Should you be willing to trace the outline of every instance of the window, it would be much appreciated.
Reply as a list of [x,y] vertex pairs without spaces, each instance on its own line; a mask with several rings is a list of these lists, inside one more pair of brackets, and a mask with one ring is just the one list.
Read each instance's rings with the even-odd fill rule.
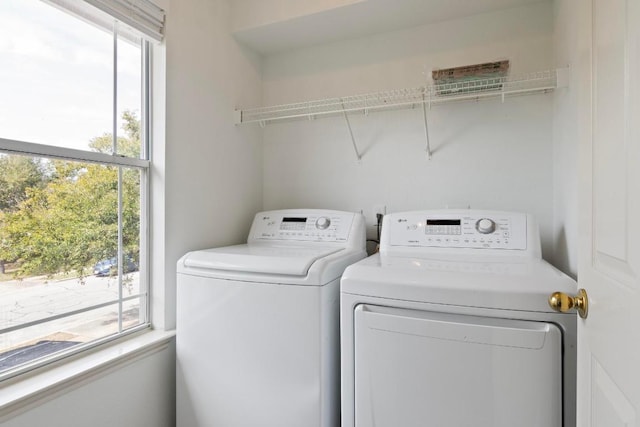
[[150,43],[137,30],[79,1],[2,0],[0,4],[0,185],[0,380],[149,325],[147,257],[148,153],[149,57]]

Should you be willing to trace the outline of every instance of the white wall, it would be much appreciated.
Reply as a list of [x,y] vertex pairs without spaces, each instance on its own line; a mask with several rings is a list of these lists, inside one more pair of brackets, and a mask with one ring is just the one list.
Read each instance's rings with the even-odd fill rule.
[[[350,210],[363,210],[371,225],[373,205],[386,205],[388,212],[418,209],[466,206],[532,212],[541,224],[544,257],[553,256],[553,97],[548,94],[508,99],[504,104],[497,101],[474,102],[434,107],[428,114],[433,158],[427,161],[424,151],[425,140],[421,109],[352,116],[351,121],[358,148],[363,154],[361,164],[356,161],[345,122],[340,117],[268,125],[264,130],[264,205],[266,209],[302,207],[322,207]],[[551,2],[528,6],[369,37],[297,50],[266,57],[264,65],[264,104],[269,105],[417,86],[425,84],[424,72],[429,73],[433,69],[504,59],[510,59],[512,74],[554,68],[553,39],[553,10]]]
[[554,123],[553,127],[554,165],[554,247],[552,260],[557,267],[576,278],[578,251],[577,245],[578,235],[578,141],[580,141],[578,92],[584,62],[590,59],[577,56],[584,51],[577,48],[580,43],[578,39],[579,22],[576,18],[576,10],[580,7],[579,2],[571,0],[554,1],[554,33],[555,60],[557,64],[570,67],[571,71],[568,89],[554,93]]

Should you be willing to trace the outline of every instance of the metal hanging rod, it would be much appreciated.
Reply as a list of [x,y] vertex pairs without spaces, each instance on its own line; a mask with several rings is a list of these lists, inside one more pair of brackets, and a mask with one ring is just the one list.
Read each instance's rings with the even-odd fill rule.
[[411,108],[421,104],[431,107],[432,105],[457,101],[472,100],[501,97],[503,101],[506,97],[546,92],[565,86],[568,79],[568,69],[564,68],[530,73],[517,76],[499,77],[387,91],[337,98],[333,98],[241,110],[236,110],[236,124],[259,123],[263,126],[274,121],[301,118],[313,119],[317,117],[359,112],[367,114],[371,111]]

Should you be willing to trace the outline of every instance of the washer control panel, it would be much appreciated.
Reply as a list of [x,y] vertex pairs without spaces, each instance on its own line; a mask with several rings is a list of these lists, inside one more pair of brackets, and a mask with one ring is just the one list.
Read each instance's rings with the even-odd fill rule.
[[424,247],[523,250],[527,248],[527,218],[526,214],[506,212],[472,211],[462,213],[458,212],[436,211],[432,212],[411,212],[388,215],[385,219],[386,232],[390,246],[415,246]]
[[255,217],[250,236],[257,240],[317,241],[328,242],[343,242],[347,241],[354,217],[354,213],[330,211],[288,212],[284,211],[263,212]]

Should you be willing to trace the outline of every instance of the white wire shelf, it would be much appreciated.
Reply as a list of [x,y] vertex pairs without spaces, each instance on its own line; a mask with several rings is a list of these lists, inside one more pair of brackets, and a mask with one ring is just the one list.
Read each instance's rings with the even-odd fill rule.
[[372,111],[408,108],[413,108],[417,105],[430,105],[459,101],[502,97],[503,102],[506,97],[547,92],[566,85],[568,69],[555,69],[525,74],[513,77],[500,77],[433,85],[350,96],[247,109],[236,111],[236,124],[253,123],[267,124],[275,121],[302,118],[312,119],[325,116],[349,113],[362,113],[367,114]]

